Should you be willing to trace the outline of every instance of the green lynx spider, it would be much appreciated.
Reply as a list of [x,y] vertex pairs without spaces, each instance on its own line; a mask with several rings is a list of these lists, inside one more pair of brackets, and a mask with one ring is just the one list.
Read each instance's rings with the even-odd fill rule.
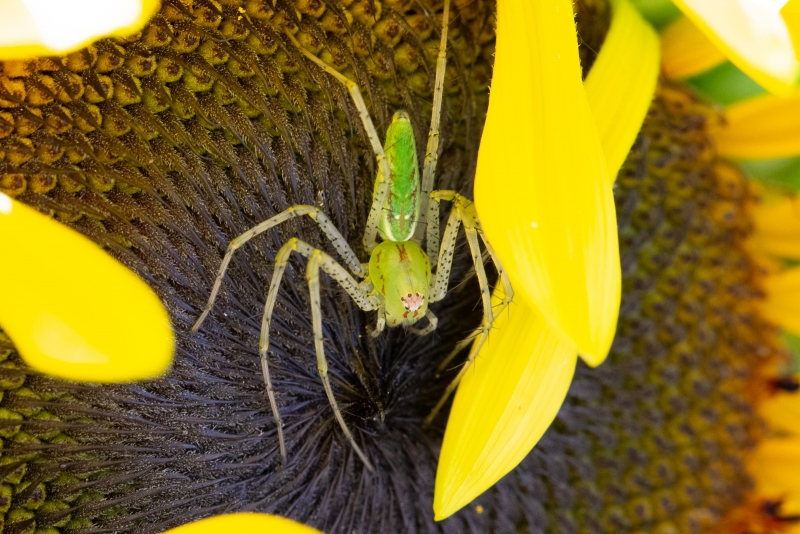
[[[190,331],[195,333],[210,312],[233,253],[252,238],[285,221],[307,214],[317,223],[359,282],[332,257],[297,238],[288,240],[278,252],[263,315],[259,348],[263,375],[272,411],[276,420],[280,451],[284,464],[287,460],[281,420],[268,368],[269,335],[271,319],[280,283],[292,250],[308,258],[306,274],[310,292],[315,348],[320,376],[334,414],[347,440],[370,471],[374,469],[354,439],[344,420],[328,379],[322,329],[319,272],[320,268],[338,282],[363,311],[377,310],[377,324],[371,335],[377,336],[385,326],[412,325],[425,316],[430,322],[426,328],[409,328],[414,334],[425,335],[436,329],[437,319],[427,306],[442,299],[446,294],[459,225],[463,224],[480,286],[484,313],[482,322],[473,335],[459,343],[438,368],[443,369],[455,355],[476,339],[465,364],[426,419],[425,424],[430,423],[456,387],[488,336],[494,317],[490,291],[478,239],[482,240],[500,275],[506,296],[497,313],[510,303],[513,293],[510,283],[496,255],[483,234],[472,202],[453,191],[431,191],[438,157],[439,125],[445,75],[449,0],[445,0],[441,36],[435,80],[433,109],[420,191],[419,169],[413,131],[408,115],[402,111],[395,113],[386,135],[385,146],[381,146],[379,138],[357,85],[301,47],[291,34],[286,34],[305,56],[346,86],[357,108],[377,161],[378,171],[363,241],[364,248],[371,253],[368,264],[361,264],[355,253],[327,216],[318,207],[296,205],[250,229],[230,242],[216,278],[207,305]],[[439,203],[448,200],[454,204],[439,248]],[[427,254],[421,249],[422,233],[417,227],[421,213],[427,212]],[[376,234],[384,240],[376,245]]]

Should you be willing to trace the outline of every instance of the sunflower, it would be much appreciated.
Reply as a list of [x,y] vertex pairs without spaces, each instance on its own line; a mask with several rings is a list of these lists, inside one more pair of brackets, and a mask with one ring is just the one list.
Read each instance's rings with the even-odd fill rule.
[[[575,348],[591,357],[576,335],[567,339],[574,375],[553,424],[517,467],[450,517],[436,523],[431,507],[445,417],[424,429],[421,422],[458,368],[437,376],[436,365],[478,324],[477,291],[468,250],[457,250],[451,295],[435,310],[440,319],[437,335],[420,338],[393,330],[377,340],[365,335],[369,319],[331,285],[322,289],[330,377],[350,424],[377,470],[370,474],[340,434],[316,372],[302,262],[292,265],[275,313],[273,367],[290,461],[283,467],[257,356],[261,308],[277,248],[292,235],[324,248],[326,242],[314,226],[300,221],[264,237],[231,263],[230,285],[200,335],[188,336],[231,237],[295,203],[321,206],[351,244],[362,231],[375,175],[369,150],[346,91],[323,76],[283,36],[285,32],[360,84],[380,125],[399,107],[416,117],[428,116],[440,3],[403,0],[351,2],[166,0],[150,23],[133,36],[104,39],[62,58],[5,61],[0,76],[0,190],[85,235],[144,279],[165,305],[175,330],[175,362],[166,377],[133,384],[99,385],[61,381],[28,368],[9,339],[0,340],[1,507],[5,532],[156,532],[228,512],[263,512],[289,517],[328,532],[703,532],[780,532],[796,520],[790,474],[796,453],[796,403],[788,392],[797,389],[776,324],[782,324],[780,275],[791,272],[764,243],[789,242],[768,192],[753,186],[733,163],[719,156],[721,115],[683,84],[660,79],[647,115],[613,187],[622,292],[617,330],[606,361],[595,369],[575,360]],[[454,1],[438,184],[470,194],[487,107],[494,48],[494,4]],[[600,0],[576,3],[581,65],[587,76],[619,11]],[[24,286],[35,301],[67,266],[53,263],[36,278],[3,280],[5,286]],[[125,317],[123,326],[137,334],[140,322]]]

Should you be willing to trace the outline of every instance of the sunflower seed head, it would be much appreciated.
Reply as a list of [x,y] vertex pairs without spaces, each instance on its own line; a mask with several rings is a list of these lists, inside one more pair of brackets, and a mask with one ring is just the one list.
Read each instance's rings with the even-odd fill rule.
[[[418,146],[424,147],[437,35],[438,2],[279,0],[165,0],[158,16],[137,37],[104,41],[67,57],[5,63],[0,70],[0,190],[53,215],[98,242],[152,285],[169,309],[179,337],[174,369],[164,379],[133,385],[97,386],[64,383],[28,372],[7,338],[0,337],[0,439],[0,507],[6,532],[158,531],[210,515],[241,509],[284,514],[331,532],[693,531],[738,503],[749,482],[739,459],[759,434],[749,395],[753,369],[776,353],[772,331],[755,313],[755,271],[741,244],[749,229],[746,182],[730,190],[731,169],[714,157],[705,128],[714,113],[677,87],[661,85],[640,136],[618,180],[616,192],[625,287],[619,333],[608,363],[593,371],[580,365],[568,398],[551,430],[520,466],[468,508],[439,524],[431,519],[433,483],[444,418],[425,431],[420,424],[456,369],[436,378],[435,364],[479,322],[478,290],[463,246],[454,263],[450,295],[434,311],[440,319],[437,334],[422,338],[391,330],[375,341],[365,333],[372,316],[361,313],[333,284],[323,283],[322,307],[331,382],[349,425],[377,469],[370,475],[341,436],[317,375],[303,262],[291,261],[273,319],[270,362],[289,451],[289,465],[281,466],[275,427],[257,361],[260,315],[277,248],[293,235],[335,253],[311,222],[295,221],[252,242],[236,255],[219,300],[200,333],[190,337],[187,331],[202,308],[227,243],[239,233],[295,203],[320,205],[353,245],[363,230],[375,175],[374,160],[347,92],[296,52],[285,32],[360,84],[381,132],[396,109],[406,109],[417,129]],[[486,104],[494,37],[492,3],[455,1],[438,187],[469,192]],[[582,62],[587,70],[607,30],[610,12],[605,2],[577,2]]]

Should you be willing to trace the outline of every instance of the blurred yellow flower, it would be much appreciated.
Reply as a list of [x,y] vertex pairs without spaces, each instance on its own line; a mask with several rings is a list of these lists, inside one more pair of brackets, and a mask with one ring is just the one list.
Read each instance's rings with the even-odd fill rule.
[[[716,64],[722,57],[706,44],[710,41],[726,57],[763,87],[773,93],[783,95],[791,92],[800,71],[790,30],[781,12],[787,0],[673,0],[685,15],[706,37],[707,41],[697,35],[689,23],[680,19],[664,31],[665,42],[665,68],[667,73],[679,77],[691,76]],[[686,42],[687,46],[681,46],[680,41]]]

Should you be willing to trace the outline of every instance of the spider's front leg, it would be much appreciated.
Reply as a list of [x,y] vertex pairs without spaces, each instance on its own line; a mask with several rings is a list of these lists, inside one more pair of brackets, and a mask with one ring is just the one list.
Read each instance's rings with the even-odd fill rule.
[[[312,206],[298,205],[291,207],[245,232],[230,242],[214,283],[210,296],[202,313],[193,326],[190,332],[195,333],[200,327],[212,308],[225,274],[234,252],[254,237],[285,221],[299,216],[308,215],[316,222],[353,272],[362,279],[368,275],[366,270],[341,234],[322,211]],[[288,460],[280,417],[269,372],[268,357],[270,323],[281,280],[292,251],[308,257],[315,251],[309,244],[295,238],[285,243],[278,252],[262,321],[259,349],[262,371],[272,411],[276,421],[280,453],[284,463]],[[370,293],[371,285],[360,285],[347,271],[332,258],[323,253],[321,268],[337,281],[364,311],[372,310],[378,307],[379,301]],[[348,439],[371,470],[371,465],[354,442],[342,419],[340,415],[336,416]],[[338,415],[338,408],[329,393],[335,411]],[[326,376],[322,381],[327,382]]]
[[378,307],[377,299],[366,292],[344,268],[328,255],[297,238],[292,238],[283,245],[276,255],[275,265],[262,320],[259,347],[259,352],[263,375],[272,412],[276,422],[280,453],[285,464],[287,460],[287,455],[281,417],[279,412],[269,371],[268,356],[270,340],[270,330],[272,317],[281,281],[290,257],[293,251],[310,259],[307,274],[311,294],[312,316],[319,373],[335,415],[347,439],[369,470],[373,472],[373,467],[356,443],[345,422],[333,395],[327,372],[328,367],[321,340],[322,333],[321,324],[321,309],[319,295],[319,269],[321,268],[342,286],[362,310],[368,311]]
[[211,293],[202,313],[191,328],[191,334],[196,333],[210,312],[222,283],[225,273],[235,251],[241,247],[254,237],[286,221],[300,216],[307,215],[311,217],[325,234],[353,272],[358,276],[363,278],[367,276],[367,271],[358,260],[356,255],[342,235],[335,227],[327,216],[317,207],[305,205],[295,205],[274,216],[241,234],[230,242],[214,282]]
[[[356,442],[344,420],[337,402],[334,396],[328,376],[328,363],[324,353],[324,343],[321,314],[319,270],[323,270],[333,278],[351,295],[362,310],[368,311],[380,306],[378,300],[370,295],[359,293],[359,286],[345,270],[329,256],[323,252],[297,240],[298,247],[297,251],[305,255],[310,252],[306,275],[310,291],[315,350],[317,358],[318,370],[330,404],[337,420],[347,440],[364,463],[370,472],[374,472],[373,466]],[[309,248],[301,251],[301,247]]]
[[310,291],[315,348],[320,376],[334,414],[347,440],[370,471],[374,471],[373,467],[353,437],[342,416],[341,411],[334,397],[331,385],[328,378],[328,363],[324,354],[319,283],[319,269],[323,270],[344,288],[362,310],[367,311],[376,309],[380,304],[376,297],[366,292],[346,270],[327,254],[297,238],[292,238],[283,245],[276,256],[276,262],[263,315],[259,350],[265,382],[267,386],[270,403],[277,424],[279,441],[282,457],[286,462],[286,454],[281,419],[272,389],[268,366],[269,336],[272,315],[282,277],[292,251],[297,252],[309,259],[306,275]]
[[[458,344],[439,367],[440,372],[454,356],[472,342],[472,347],[466,361],[457,375],[447,387],[444,394],[431,411],[424,421],[425,426],[429,425],[457,386],[474,360],[488,336],[493,322],[495,313],[492,307],[492,298],[480,248],[479,239],[483,242],[498,271],[503,287],[503,300],[496,313],[501,313],[514,297],[510,281],[497,256],[482,231],[473,203],[467,199],[453,191],[435,191],[430,194],[431,200],[428,211],[428,255],[432,258],[438,256],[436,274],[431,281],[430,302],[435,302],[444,298],[448,284],[459,226],[463,223],[473,262],[481,291],[484,314],[480,326],[469,337]],[[439,223],[439,205],[442,200],[453,202],[453,207],[446,226],[440,250],[438,237]],[[433,230],[435,238],[431,239]]]

